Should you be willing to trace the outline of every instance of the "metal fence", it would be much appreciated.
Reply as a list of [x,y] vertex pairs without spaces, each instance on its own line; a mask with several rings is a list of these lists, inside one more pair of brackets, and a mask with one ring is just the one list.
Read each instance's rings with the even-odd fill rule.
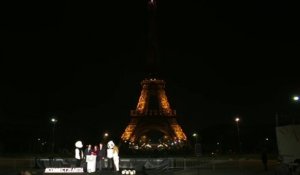
[[35,159],[31,158],[0,158],[0,168],[3,169],[15,169],[15,170],[23,168],[31,168],[35,166]]
[[[241,168],[242,166],[239,160],[219,160],[208,158],[174,158],[120,158],[120,169],[136,169],[140,170],[145,169],[172,169],[177,170],[196,169],[194,168],[201,169],[209,169],[216,170],[214,169],[233,168]],[[34,158],[28,158],[24,159],[16,158],[0,158],[0,168],[20,169],[21,168],[32,168],[37,167],[41,168],[50,167],[71,167],[75,166],[75,159],[71,158],[57,158],[53,159],[45,158],[38,159]],[[104,162],[104,165],[106,168],[108,163],[106,159]]]

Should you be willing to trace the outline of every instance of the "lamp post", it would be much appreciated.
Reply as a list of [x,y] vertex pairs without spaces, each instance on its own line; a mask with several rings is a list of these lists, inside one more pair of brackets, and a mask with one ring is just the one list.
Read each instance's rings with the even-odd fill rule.
[[107,132],[106,131],[103,135],[103,141],[104,143],[108,141],[109,133]]
[[194,149],[195,153],[195,154],[197,157],[202,155],[202,150],[201,145],[202,144],[198,143],[198,133],[193,133],[193,135],[192,135],[195,139],[195,149],[194,147],[195,151]]
[[197,133],[193,133],[193,135],[192,135],[195,139],[195,144],[199,143],[198,142],[198,134]]
[[238,117],[236,117],[235,120],[237,127],[237,135],[238,139],[237,137],[238,141],[238,152],[241,153],[241,149],[240,136],[240,131],[239,126],[240,118]]
[[293,95],[293,100],[296,102],[300,101],[299,100],[299,96],[295,95],[294,97]]
[[50,120],[53,125],[52,130],[52,145],[51,150],[52,154],[54,154],[55,142],[55,126],[58,121],[55,117],[52,117],[51,120]]
[[[295,124],[296,123],[295,116],[296,116],[298,112],[297,108],[294,108],[294,112],[295,111],[294,113],[293,111],[294,115],[292,115],[292,123]],[[293,101],[296,103],[299,103],[300,99],[300,97],[298,95],[294,95],[293,97]]]

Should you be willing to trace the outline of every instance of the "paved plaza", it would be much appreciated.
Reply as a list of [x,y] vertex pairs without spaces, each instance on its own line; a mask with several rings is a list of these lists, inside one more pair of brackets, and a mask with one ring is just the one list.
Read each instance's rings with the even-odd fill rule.
[[[137,170],[136,174],[139,175],[283,175],[287,174],[294,175],[300,174],[296,172],[290,172],[288,167],[281,165],[278,161],[274,160],[270,160],[268,163],[268,171],[265,171],[260,159],[250,159],[248,160],[214,160],[212,164],[212,162],[203,163],[205,162],[203,160],[201,164],[193,164],[186,162],[184,167],[182,164],[172,162],[172,166],[166,166],[161,168],[147,169],[141,169]],[[0,170],[0,175],[21,175],[21,171],[28,171],[32,175],[40,175],[44,174],[51,175],[57,175],[62,173],[54,173],[52,174],[43,172],[46,169],[33,167],[33,164],[26,164],[25,161],[15,161],[14,163],[12,159],[1,159]],[[114,171],[104,170],[100,172],[88,173],[72,173],[74,174],[109,175],[123,174],[121,172],[123,169],[121,168],[120,172],[113,172]],[[63,173],[66,174],[71,174],[69,173]]]

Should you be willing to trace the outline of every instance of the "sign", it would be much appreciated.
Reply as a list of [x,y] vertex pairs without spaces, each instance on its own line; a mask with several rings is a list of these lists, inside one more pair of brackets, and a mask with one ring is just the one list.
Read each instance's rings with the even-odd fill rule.
[[86,156],[87,168],[87,172],[89,173],[97,171],[96,170],[96,156],[94,155],[88,155]]
[[44,173],[82,173],[84,172],[82,167],[78,167],[74,168],[46,168]]

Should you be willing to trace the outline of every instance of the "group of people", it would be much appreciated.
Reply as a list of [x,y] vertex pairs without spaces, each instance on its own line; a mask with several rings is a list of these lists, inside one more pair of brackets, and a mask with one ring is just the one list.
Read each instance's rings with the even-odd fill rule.
[[[83,151],[83,145],[81,141],[77,141],[75,144],[75,153],[76,165],[77,167],[81,167],[84,159],[86,162],[87,156],[92,155],[96,156],[96,170],[101,172],[103,168],[106,168],[113,171],[119,171],[119,149],[111,139],[105,146],[102,142],[97,145],[92,146],[91,144],[86,145],[86,147]],[[103,160],[107,159],[107,165],[106,167]]]

